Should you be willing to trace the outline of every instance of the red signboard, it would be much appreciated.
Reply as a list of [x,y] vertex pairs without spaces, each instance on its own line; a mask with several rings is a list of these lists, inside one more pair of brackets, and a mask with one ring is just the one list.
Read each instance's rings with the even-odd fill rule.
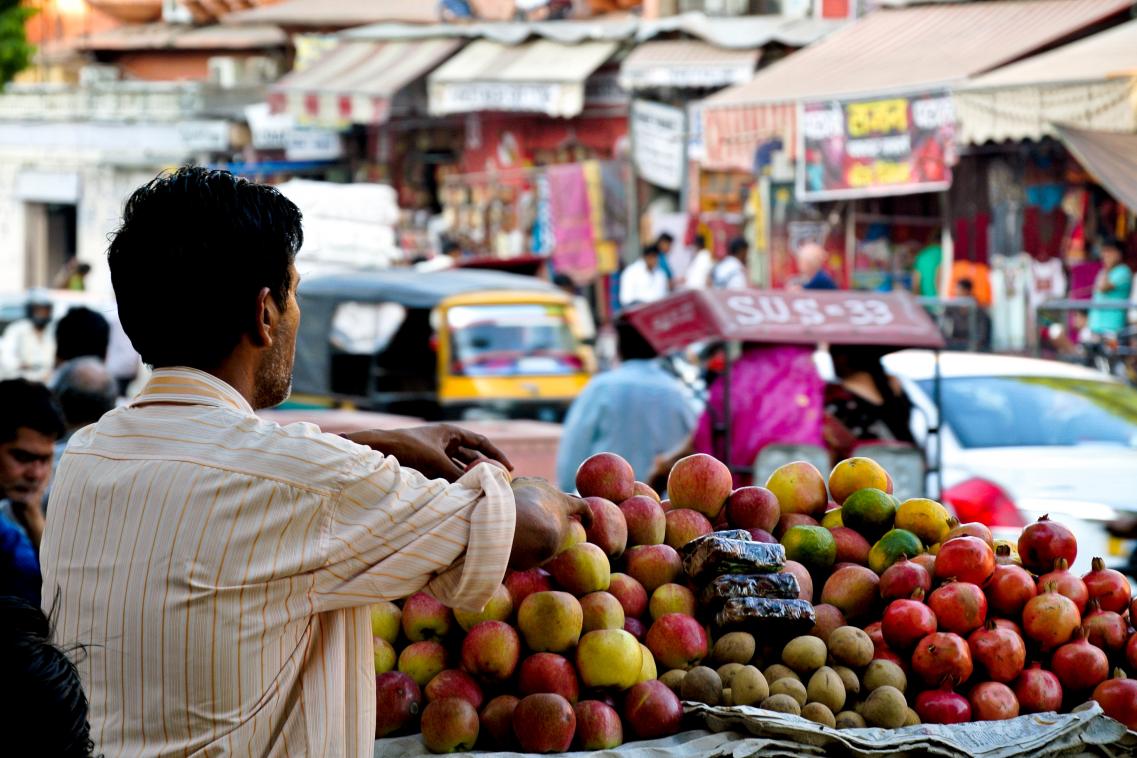
[[703,340],[713,340],[781,344],[839,344],[940,349],[945,345],[942,334],[923,308],[909,294],[842,291],[780,291],[744,289],[682,292],[660,301],[629,310],[626,315],[658,352],[667,352]]

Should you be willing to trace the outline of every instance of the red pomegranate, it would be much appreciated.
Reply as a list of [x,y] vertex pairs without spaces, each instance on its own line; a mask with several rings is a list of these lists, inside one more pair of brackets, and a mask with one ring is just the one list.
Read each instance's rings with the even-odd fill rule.
[[1076,575],[1069,571],[1069,562],[1064,558],[1058,558],[1055,563],[1052,571],[1039,577],[1038,586],[1048,586],[1053,584],[1059,593],[1068,597],[1074,602],[1080,613],[1084,614],[1089,598],[1089,592],[1083,580]]
[[961,524],[956,521],[943,542],[962,536],[970,536],[978,538],[985,542],[994,549],[994,541],[993,536],[989,528],[980,522],[969,522]]
[[932,577],[925,567],[904,557],[886,569],[880,577],[879,587],[881,598],[887,602],[898,599],[907,599],[913,597],[913,593],[917,588],[922,589],[925,594],[931,592]]
[[961,581],[948,581],[932,592],[927,603],[935,615],[941,629],[961,635],[966,635],[983,625],[987,616],[987,600],[981,588],[975,584]]
[[874,650],[873,660],[886,660],[894,663],[907,673],[910,671],[910,666],[907,660],[903,658],[886,646]]
[[978,721],[990,721],[1011,719],[1019,715],[1020,705],[1013,691],[1004,683],[988,681],[977,685],[970,692],[969,699],[974,719]]
[[892,601],[885,610],[881,623],[881,630],[885,643],[892,649],[902,651],[910,651],[920,639],[937,631],[938,625],[936,615],[922,600],[924,590],[917,588],[910,599],[900,599]]
[[1119,721],[1131,730],[1137,730],[1137,680],[1126,679],[1122,669],[1115,669],[1114,677],[1099,684],[1094,690],[1092,698],[1100,704],[1105,714]]
[[[1126,607],[1130,602],[1131,588],[1127,578],[1120,572],[1113,569],[1105,568],[1103,558],[1095,557],[1092,561],[1092,570],[1082,577],[1091,599],[1096,599],[1099,603],[1102,610],[1115,612],[1121,614],[1125,612]],[[1133,601],[1137,605],[1137,598]]]
[[995,569],[996,564],[993,550],[989,544],[978,537],[970,536],[961,536],[950,539],[943,543],[936,557],[935,568],[935,577],[939,580],[954,578],[959,581],[971,583],[981,587],[989,581]]
[[923,567],[928,572],[930,577],[934,575],[934,568],[936,560],[936,556],[930,553],[923,553],[910,559],[914,563]]
[[964,723],[971,721],[971,705],[965,697],[953,691],[949,680],[938,689],[928,690],[920,693],[916,699],[915,709],[923,723],[946,724]]
[[1081,624],[1081,618],[1075,603],[1067,597],[1058,593],[1054,587],[1045,587],[1040,594],[1028,601],[1023,611],[1023,627],[1026,637],[1039,644],[1042,650],[1051,650],[1069,641],[1074,631]]
[[949,677],[956,683],[966,682],[973,672],[973,666],[970,651],[965,640],[957,634],[946,632],[937,632],[927,636],[918,642],[912,660],[912,668],[926,684],[932,685],[940,683]]
[[1063,688],[1058,678],[1053,672],[1042,669],[1040,664],[1035,662],[1021,673],[1014,683],[1014,691],[1023,713],[1031,713],[1057,711],[1061,706],[1063,698]]
[[873,642],[875,649],[887,648],[887,644],[882,633],[882,622],[874,622],[863,627],[865,632]]
[[1092,599],[1089,604],[1089,609],[1083,620],[1083,627],[1091,644],[1103,649],[1110,656],[1120,653],[1125,647],[1129,637],[1128,624],[1122,616],[1115,612],[1102,610],[1097,599]]
[[1125,649],[1125,658],[1131,671],[1137,671],[1137,632],[1136,634],[1131,635]]
[[1056,650],[1052,659],[1051,666],[1065,690],[1076,691],[1088,691],[1107,679],[1109,675],[1109,661],[1104,651],[1089,642],[1081,628],[1075,631],[1073,639]]
[[1006,683],[1011,682],[1023,672],[1026,656],[1026,648],[1023,639],[1012,630],[1000,627],[993,619],[987,621],[985,626],[973,632],[967,640],[974,662],[983,668],[991,681]]
[[1056,560],[1064,557],[1069,564],[1073,564],[1077,554],[1076,540],[1072,532],[1062,524],[1050,520],[1048,515],[1043,515],[1034,523],[1027,526],[1020,535],[1018,542],[1018,550],[1024,567],[1038,575],[1051,570]]
[[1008,619],[999,618],[995,618],[994,621],[997,627],[1011,630],[1021,638],[1025,639],[1021,627],[1016,623]]
[[1016,565],[999,565],[985,588],[990,610],[995,615],[1014,617],[1019,617],[1026,603],[1037,594],[1037,586],[1032,576],[1024,569]]

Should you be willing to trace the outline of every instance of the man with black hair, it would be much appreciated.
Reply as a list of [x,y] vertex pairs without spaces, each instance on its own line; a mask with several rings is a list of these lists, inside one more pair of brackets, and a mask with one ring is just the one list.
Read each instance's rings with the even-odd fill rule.
[[0,382],[0,595],[15,595],[37,604],[40,596],[40,570],[36,554],[44,529],[42,502],[50,477],[55,443],[64,433],[63,421],[50,391],[42,385],[20,379]]
[[507,566],[524,570],[552,557],[569,530],[569,517],[590,518],[587,504],[533,479],[510,480],[504,455],[484,437],[447,425],[334,436],[308,423],[280,427],[255,414],[288,398],[299,319],[295,257],[303,242],[300,211],[276,190],[223,172],[191,167],[160,176],[131,195],[107,255],[122,326],[154,374],[134,400],[73,435],[59,466],[41,557],[50,605],[61,629],[90,646],[80,668],[90,700],[93,738],[100,753],[159,756],[197,754],[371,756],[376,729],[370,604],[426,590],[451,607],[480,610],[500,585]]
[[85,307],[79,306],[70,309],[57,323],[55,329],[55,364],[58,366],[73,359],[87,356],[96,358],[101,361],[106,359],[110,338],[110,325],[106,318],[95,311]]
[[748,287],[748,280],[745,262],[749,251],[749,245],[743,237],[735,237],[728,245],[727,254],[716,263],[711,273],[711,288],[716,289],[741,289]]
[[669,278],[661,265],[661,253],[654,244],[644,248],[641,258],[628,265],[621,273],[619,279],[619,302],[621,307],[626,308],[641,304],[653,302],[666,297],[669,291]]
[[3,736],[3,754],[15,756],[51,756],[55,758],[87,758],[92,755],[93,746],[88,719],[88,704],[77,669],[68,652],[53,643],[51,624],[40,608],[13,597],[0,597],[0,732]]
[[657,359],[657,354],[633,325],[626,318],[619,318],[615,324],[621,363],[616,368],[595,376],[573,402],[565,419],[557,460],[557,480],[565,491],[574,491],[576,468],[588,457],[599,452],[615,452],[629,461],[641,481],[650,474],[656,456],[672,449],[689,436],[696,422],[696,414],[690,394],[676,376],[665,369]]

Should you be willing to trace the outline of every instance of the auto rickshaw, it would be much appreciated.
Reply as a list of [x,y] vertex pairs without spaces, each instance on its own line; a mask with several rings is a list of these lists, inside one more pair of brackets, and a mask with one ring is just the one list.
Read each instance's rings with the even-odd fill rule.
[[878,293],[843,291],[776,291],[743,289],[708,291],[687,291],[627,311],[627,317],[659,354],[666,354],[697,343],[726,344],[721,408],[711,408],[712,449],[715,456],[730,465],[733,472],[743,480],[763,481],[776,466],[797,459],[806,459],[827,471],[832,459],[826,447],[771,444],[762,449],[755,460],[742,467],[732,454],[731,367],[743,344],[820,346],[849,345],[879,347],[882,353],[908,348],[926,348],[935,351],[937,371],[933,389],[937,417],[926,419],[926,437],[923,451],[908,445],[867,445],[854,453],[876,459],[892,473],[898,492],[910,497],[942,492],[940,446],[937,441],[939,397],[938,353],[944,346],[943,335],[919,303],[907,293]]
[[550,284],[536,278],[494,271],[455,269],[426,273],[401,269],[326,274],[302,280],[297,293],[302,313],[294,373],[293,406],[359,408],[433,419],[492,418],[531,418],[557,421],[589,379],[590,356],[576,335],[572,299]]

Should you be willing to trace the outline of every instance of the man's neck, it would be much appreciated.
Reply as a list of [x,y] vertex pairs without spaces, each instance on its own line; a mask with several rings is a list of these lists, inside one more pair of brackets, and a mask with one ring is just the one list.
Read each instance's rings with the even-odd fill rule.
[[227,361],[215,369],[200,369],[227,384],[235,390],[255,409],[255,383],[254,372],[234,361]]

